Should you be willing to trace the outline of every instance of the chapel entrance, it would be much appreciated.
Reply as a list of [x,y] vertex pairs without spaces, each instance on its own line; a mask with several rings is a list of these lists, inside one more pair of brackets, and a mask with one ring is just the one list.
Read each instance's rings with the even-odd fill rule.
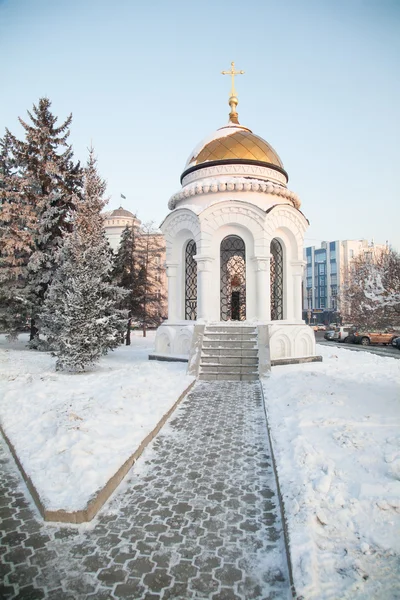
[[246,319],[246,277],[245,246],[244,241],[239,236],[231,235],[224,238],[221,243],[220,250],[221,279],[220,296],[221,306],[220,317],[222,321],[234,320],[237,321],[242,321]]

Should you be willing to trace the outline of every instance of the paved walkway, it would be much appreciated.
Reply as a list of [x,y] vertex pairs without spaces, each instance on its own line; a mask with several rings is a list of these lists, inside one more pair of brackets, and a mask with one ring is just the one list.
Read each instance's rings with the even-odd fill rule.
[[233,382],[199,382],[134,468],[129,479],[92,523],[79,526],[44,525],[30,499],[4,443],[0,443],[0,583],[0,599],[98,600],[125,599],[203,599],[224,600],[239,599],[286,600],[290,597],[286,559],[259,383]]

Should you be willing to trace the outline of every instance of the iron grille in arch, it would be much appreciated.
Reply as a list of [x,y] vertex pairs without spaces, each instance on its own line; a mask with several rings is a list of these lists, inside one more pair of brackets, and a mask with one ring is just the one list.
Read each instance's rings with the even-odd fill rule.
[[281,244],[277,239],[273,239],[271,243],[270,281],[270,288],[271,320],[283,320],[283,253]]
[[234,320],[246,320],[246,274],[245,251],[245,245],[243,241],[239,236],[232,235],[222,239],[220,250],[221,278],[221,321]]
[[190,240],[187,244],[185,254],[185,320],[196,320],[197,316],[197,264],[193,256],[197,253],[196,244],[194,240]]

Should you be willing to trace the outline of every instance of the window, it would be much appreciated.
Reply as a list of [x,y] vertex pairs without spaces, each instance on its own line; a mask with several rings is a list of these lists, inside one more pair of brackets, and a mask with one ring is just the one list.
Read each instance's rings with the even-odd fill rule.
[[325,273],[325,265],[326,267],[325,263],[322,263],[318,265],[318,271],[320,275],[324,275]]
[[307,277],[311,277],[312,275],[312,266],[307,266]]
[[333,275],[337,275],[337,264],[336,262],[332,262],[331,265],[331,276]]
[[350,258],[354,258],[354,251],[355,250],[351,249],[349,251],[349,256]]
[[331,285],[336,285],[337,283],[337,274],[333,274],[335,275],[331,275]]
[[194,240],[190,240],[187,244],[185,254],[185,320],[196,320],[197,316],[197,264],[194,258],[196,254],[196,244]]
[[306,286],[307,288],[311,288],[312,286],[312,278],[310,277],[308,277],[306,281]]
[[283,313],[283,252],[281,244],[277,239],[273,239],[270,246],[271,252],[270,283],[270,290],[271,320],[281,320],[284,318]]

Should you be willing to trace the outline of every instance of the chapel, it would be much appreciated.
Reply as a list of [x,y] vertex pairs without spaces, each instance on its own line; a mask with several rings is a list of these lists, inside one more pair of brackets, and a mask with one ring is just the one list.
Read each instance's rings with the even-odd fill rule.
[[207,137],[191,151],[181,176],[181,189],[170,198],[168,205],[170,212],[161,225],[166,242],[166,262],[168,282],[168,319],[158,328],[155,345],[155,354],[182,357],[201,352],[201,338],[207,326],[234,326],[239,335],[239,327],[252,327],[262,331],[263,360],[274,365],[288,358],[292,362],[315,357],[315,333],[302,320],[303,239],[309,222],[301,211],[300,199],[288,186],[289,177],[279,156],[270,144],[247,127],[240,124],[237,110],[238,100],[234,85],[234,76],[238,74],[232,62],[231,70],[222,73],[232,75],[232,86],[229,100],[230,110],[228,123]]

